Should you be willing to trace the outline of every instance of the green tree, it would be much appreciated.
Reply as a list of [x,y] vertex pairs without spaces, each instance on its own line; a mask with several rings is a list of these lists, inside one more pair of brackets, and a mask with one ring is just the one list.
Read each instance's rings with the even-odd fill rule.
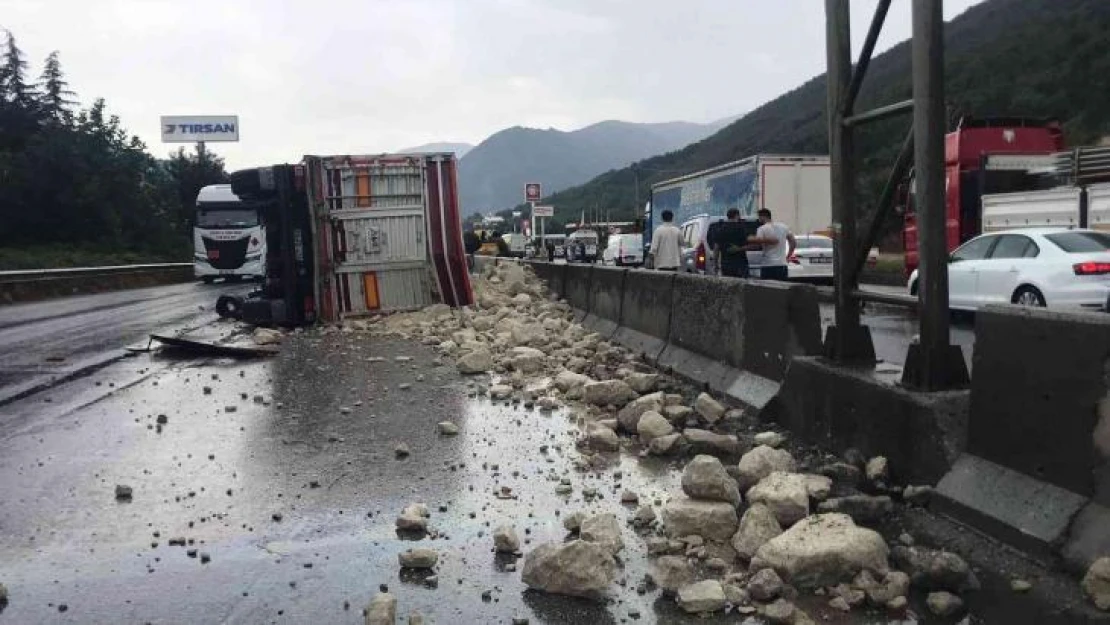
[[42,113],[49,119],[59,122],[68,121],[71,117],[70,109],[75,103],[70,97],[76,95],[73,91],[69,90],[61,69],[58,51],[53,51],[47,58],[38,84],[39,92],[39,103]]

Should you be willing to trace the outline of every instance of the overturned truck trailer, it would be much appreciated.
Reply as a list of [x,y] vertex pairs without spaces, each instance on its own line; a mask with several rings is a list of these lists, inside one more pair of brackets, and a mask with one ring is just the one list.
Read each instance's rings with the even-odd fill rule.
[[347,317],[420,308],[439,301],[454,307],[470,305],[473,299],[463,247],[454,155],[448,154],[387,154],[356,156],[306,156],[300,165],[280,165],[237,172],[232,176],[232,189],[238,196],[263,202],[269,247],[268,274],[263,289],[241,304],[243,320],[266,325],[304,325],[319,320],[331,323]]

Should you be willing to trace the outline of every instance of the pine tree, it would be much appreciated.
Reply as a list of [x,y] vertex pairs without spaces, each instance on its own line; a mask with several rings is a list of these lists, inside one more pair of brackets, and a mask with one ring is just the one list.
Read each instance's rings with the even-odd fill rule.
[[18,106],[30,108],[34,100],[34,90],[32,86],[27,84],[25,76],[27,65],[23,52],[17,45],[13,34],[7,30],[6,46],[2,65],[0,65],[0,98]]
[[69,109],[75,102],[68,98],[76,94],[70,90],[62,72],[58,55],[58,51],[53,51],[47,58],[38,85],[40,92],[39,100],[42,111],[48,118],[58,121],[64,121],[71,118],[71,113]]

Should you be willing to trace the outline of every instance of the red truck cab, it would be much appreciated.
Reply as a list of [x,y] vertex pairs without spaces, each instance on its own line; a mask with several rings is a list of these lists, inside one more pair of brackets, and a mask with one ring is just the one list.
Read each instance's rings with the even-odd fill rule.
[[[946,239],[949,252],[980,233],[981,196],[988,193],[1026,190],[1029,185],[1026,168],[1018,167],[1011,171],[994,169],[988,172],[986,165],[988,155],[1043,155],[1064,150],[1064,141],[1059,123],[1053,120],[1024,118],[991,118],[981,119],[966,117],[961,119],[956,129],[945,136],[946,210]],[[903,236],[905,255],[905,272],[907,276],[918,266],[918,237],[913,199],[912,173],[905,202]]]

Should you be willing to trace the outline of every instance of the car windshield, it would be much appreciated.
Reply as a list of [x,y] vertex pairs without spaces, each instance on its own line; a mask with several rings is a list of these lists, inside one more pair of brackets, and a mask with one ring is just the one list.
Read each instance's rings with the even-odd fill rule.
[[197,227],[206,228],[254,227],[259,223],[257,210],[236,208],[230,209],[206,209],[200,208],[197,213]]
[[1075,253],[1104,252],[1110,251],[1110,234],[1102,232],[1080,231],[1071,231],[1047,235],[1044,237],[1067,253]]
[[796,247],[799,249],[833,249],[833,243],[831,239],[815,238],[798,238]]

